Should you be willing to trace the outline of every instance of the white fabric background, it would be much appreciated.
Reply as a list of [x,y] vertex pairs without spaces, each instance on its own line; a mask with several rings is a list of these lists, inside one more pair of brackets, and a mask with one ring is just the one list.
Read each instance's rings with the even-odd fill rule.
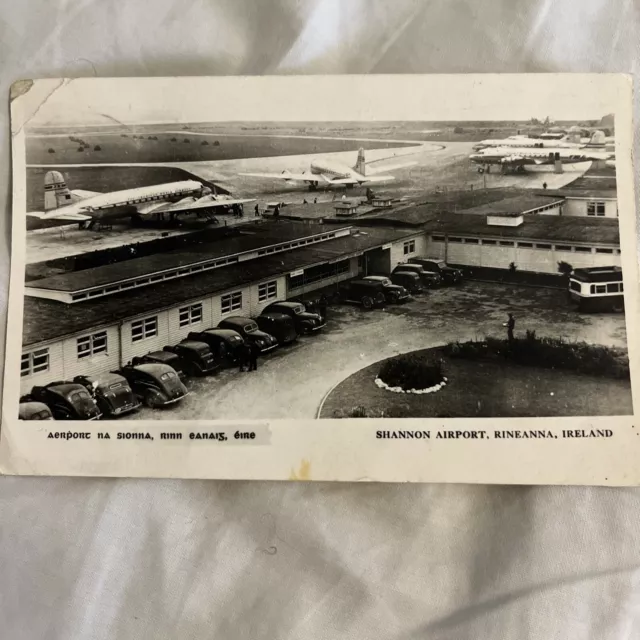
[[[0,478],[0,637],[4,639],[88,639],[305,638],[566,639],[613,640],[640,638],[640,490],[497,487],[315,484],[70,479]],[[409,0],[137,0],[133,2],[110,0],[5,0],[0,3],[0,94],[6,98],[10,82],[21,77],[307,73],[598,71],[638,72],[639,12],[637,1]],[[10,220],[7,103],[1,110],[0,203],[8,205],[0,227],[2,284],[0,304],[5,312]]]

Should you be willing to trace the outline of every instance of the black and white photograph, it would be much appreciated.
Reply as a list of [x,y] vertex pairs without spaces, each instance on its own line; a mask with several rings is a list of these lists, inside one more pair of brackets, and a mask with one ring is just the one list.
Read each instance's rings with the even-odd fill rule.
[[[329,421],[346,429],[349,419],[378,420],[377,439],[431,438],[422,426],[408,433],[388,424],[404,419],[465,419],[465,439],[557,439],[544,423],[476,429],[470,419],[633,417],[624,291],[637,275],[623,271],[616,150],[621,131],[608,97],[554,99],[553,91],[512,94],[505,79],[499,92],[479,90],[476,108],[472,91],[464,108],[442,108],[416,97],[417,108],[376,109],[370,101],[388,104],[394,86],[367,84],[368,101],[340,110],[340,100],[350,104],[362,97],[325,78],[321,90],[332,93],[337,107],[311,105],[313,79],[281,79],[295,97],[282,110],[264,93],[260,117],[241,117],[268,78],[227,84],[213,80],[207,92],[150,81],[132,94],[126,81],[47,81],[45,102],[23,122],[24,170],[24,217],[14,218],[25,237],[23,280],[20,371],[6,370],[20,384],[11,388],[21,421],[94,421],[148,425],[136,437],[173,437],[169,426],[185,421]],[[610,430],[595,425],[575,437],[610,438]],[[14,85],[14,91],[35,91],[36,87]]]

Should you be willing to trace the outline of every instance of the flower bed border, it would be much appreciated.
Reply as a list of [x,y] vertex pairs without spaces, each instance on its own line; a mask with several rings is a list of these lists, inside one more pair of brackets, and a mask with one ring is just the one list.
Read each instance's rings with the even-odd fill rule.
[[378,377],[376,377],[374,383],[380,388],[394,393],[413,394],[419,395],[426,394],[435,393],[441,390],[447,384],[448,380],[445,376],[440,383],[424,389],[413,389],[405,390],[398,386],[394,387],[391,387]]

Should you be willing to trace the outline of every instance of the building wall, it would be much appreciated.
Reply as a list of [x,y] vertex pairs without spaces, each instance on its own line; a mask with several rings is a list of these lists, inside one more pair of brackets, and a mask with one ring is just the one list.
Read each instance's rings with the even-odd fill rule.
[[47,370],[23,377],[21,377],[20,391],[21,395],[27,394],[33,386],[41,386],[53,381],[64,379],[63,341],[33,346],[23,349],[22,353],[27,353],[42,349],[48,349],[49,357],[49,369]]
[[[428,253],[427,236],[423,232],[410,237],[391,243],[390,256],[390,269],[393,270],[400,262],[405,262],[412,257],[423,256]],[[405,254],[404,245],[411,242],[415,243],[415,249],[409,253]]]
[[[62,343],[62,378],[57,379],[71,380],[78,375],[98,374],[118,369],[120,352],[119,335],[117,326],[110,327],[81,333],[74,337],[65,339]],[[107,331],[107,352],[98,353],[92,356],[78,358],[78,339],[103,332]]]
[[605,209],[605,217],[610,218],[614,218],[618,217],[617,200],[600,200],[596,198],[590,199],[572,198],[568,197],[563,207],[563,215],[570,216],[587,216],[587,206],[589,202],[597,202],[604,203]]
[[285,284],[287,294],[282,297],[286,298],[291,298],[300,296],[346,280],[356,278],[359,274],[358,257],[353,257],[349,259],[349,270],[345,272],[314,282],[305,285],[300,287],[293,288]]
[[[468,266],[478,266],[507,269],[512,261],[520,270],[547,273],[558,273],[558,262],[565,261],[575,268],[612,265],[621,266],[620,248],[604,245],[587,246],[574,243],[570,245],[534,242],[477,238],[472,239],[462,238],[463,242],[451,241],[447,243],[432,240],[430,235],[428,246],[429,254],[446,260],[450,263]],[[477,244],[469,240],[478,240]]]

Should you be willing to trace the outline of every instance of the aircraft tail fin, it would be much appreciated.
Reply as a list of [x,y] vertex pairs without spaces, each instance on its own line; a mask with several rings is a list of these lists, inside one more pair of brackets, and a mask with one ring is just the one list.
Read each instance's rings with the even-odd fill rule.
[[353,168],[355,171],[361,175],[365,175],[366,168],[365,155],[364,149],[360,148],[358,152],[357,162]]
[[590,144],[595,145],[604,145],[605,143],[605,135],[603,131],[598,130],[593,133],[590,140]]
[[567,142],[569,142],[575,144],[579,144],[581,141],[581,133],[577,131],[573,132],[573,131],[567,134],[566,138]]
[[48,171],[45,176],[44,181],[44,208],[45,212],[59,208],[68,204],[71,204],[74,200],[73,196],[68,188],[63,174],[58,171]]

